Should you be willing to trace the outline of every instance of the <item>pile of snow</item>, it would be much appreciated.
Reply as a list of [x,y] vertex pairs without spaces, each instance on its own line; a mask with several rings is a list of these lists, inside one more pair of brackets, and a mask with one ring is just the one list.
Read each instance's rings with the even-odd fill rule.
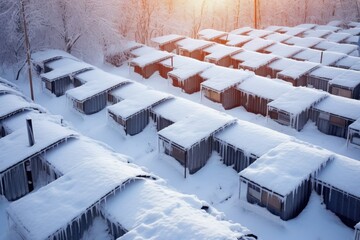
[[284,197],[291,193],[293,191],[306,180],[308,180],[310,176],[315,176],[320,170],[324,168],[327,162],[333,158],[333,153],[330,152],[321,148],[294,142],[290,142],[281,144],[259,158],[247,168],[240,172],[241,177],[256,183],[263,187]]

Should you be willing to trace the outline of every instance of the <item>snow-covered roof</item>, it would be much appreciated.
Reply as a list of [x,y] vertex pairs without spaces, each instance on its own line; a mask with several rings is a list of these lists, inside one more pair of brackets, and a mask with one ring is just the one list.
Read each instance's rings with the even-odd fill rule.
[[327,24],[327,25],[332,26],[339,27],[345,24],[342,20],[333,20],[328,23]]
[[94,67],[84,62],[78,61],[74,61],[70,64],[65,64],[56,68],[53,70],[49,72],[41,74],[40,76],[50,81],[54,81],[58,79],[59,78],[70,75],[74,75],[87,70],[93,69]]
[[240,35],[244,34],[253,30],[253,28],[249,27],[242,27],[231,31],[230,33],[233,34]]
[[334,32],[336,32],[342,29],[339,27],[327,25],[318,25],[313,29],[318,30],[328,30]]
[[219,112],[211,109],[205,109],[202,111],[196,112],[196,113],[182,120],[177,122],[166,128],[158,132],[160,138],[166,139],[173,143],[174,143],[185,149],[188,149],[203,139],[207,138],[222,128],[234,122],[235,120],[234,118],[224,113]]
[[230,34],[232,33],[229,34],[221,38],[223,40],[227,41],[226,44],[226,45],[231,46],[236,46],[241,45],[252,40],[254,38],[249,36],[243,35]]
[[194,196],[186,195],[175,191],[158,183],[149,181],[138,181],[125,188],[122,193],[110,198],[102,208],[106,216],[113,221],[121,224],[128,232],[119,239],[147,239],[151,236],[152,239],[164,240],[171,239],[224,239],[222,240],[238,239],[245,234],[249,234],[249,230],[236,223],[231,223],[227,221],[223,220],[221,216],[214,216],[201,209],[204,203]]
[[62,141],[73,136],[77,136],[77,133],[69,129],[51,121],[38,119],[33,119],[32,123],[35,142],[34,146],[29,146],[26,123],[24,122],[23,127],[0,139],[0,172],[4,171],[16,164],[25,160],[35,155],[40,153],[52,145]]
[[287,135],[253,123],[239,120],[234,124],[220,132],[215,135],[215,138],[221,141],[226,144],[229,144],[233,146],[238,149],[240,149],[247,155],[254,155],[259,157],[280,144],[285,143],[291,141],[292,137]]
[[82,102],[92,97],[120,86],[131,81],[125,78],[108,73],[103,71],[99,69],[95,69],[79,74],[77,77],[86,83],[76,88],[71,89],[66,92],[66,96],[72,99],[77,101]]
[[354,51],[357,50],[357,46],[352,44],[341,44],[325,40],[314,46],[315,49],[317,49],[329,51],[336,52],[340,53],[349,54]]
[[253,37],[263,38],[264,37],[273,33],[273,31],[258,29],[252,29],[251,31],[246,33],[246,35]]
[[8,85],[6,85],[1,82],[0,83],[0,95],[3,94],[12,94],[21,96],[25,98],[22,93],[15,88],[12,87]]
[[354,65],[360,64],[360,59],[359,57],[351,56],[345,56],[345,57],[335,63],[334,65],[340,67],[346,68],[350,68]]
[[353,44],[357,44],[359,40],[359,36],[352,36],[344,40],[344,43]]
[[137,95],[141,95],[142,93],[148,89],[148,87],[142,84],[135,82],[128,82],[130,83],[120,86],[120,87],[113,90],[111,90],[111,95],[112,95],[119,98],[124,99],[130,98]]
[[349,129],[353,129],[359,131],[360,131],[360,119],[357,120],[351,124],[349,125]]
[[248,94],[258,96],[266,99],[273,100],[285,93],[288,92],[294,88],[292,84],[278,79],[272,79],[260,76],[254,76],[239,84],[237,87],[238,90],[248,93]]
[[169,76],[175,77],[182,81],[194,76],[215,65],[212,64],[207,62],[197,61],[192,61],[192,63],[188,65],[188,64],[181,66],[180,67],[173,70],[168,73]]
[[288,142],[279,145],[258,159],[248,167],[240,172],[240,176],[259,185],[264,188],[266,188],[284,197],[293,192],[305,181],[309,179],[310,176],[315,176],[319,170],[323,169],[327,162],[333,158],[333,153],[315,146],[292,142]]
[[218,92],[222,92],[244,81],[250,77],[255,74],[250,72],[237,69],[233,69],[229,68],[216,66],[204,71],[201,75],[204,79],[208,79],[207,80],[201,83],[201,86]]
[[193,63],[198,64],[199,60],[183,56],[179,55],[175,55],[171,58],[173,59],[169,58],[160,62],[159,64],[168,67],[173,67],[174,69],[193,64]]
[[285,27],[284,26],[280,26],[272,25],[267,27],[263,30],[266,30],[276,32],[283,30]]
[[269,35],[264,37],[265,39],[270,40],[277,42],[283,42],[289,39],[290,38],[292,38],[292,36],[288,35],[275,32],[275,33]]
[[268,64],[277,59],[277,56],[270,54],[264,54],[252,51],[247,51],[245,50],[231,57],[236,60],[241,61],[240,66],[256,69],[260,67]]
[[58,58],[60,59],[55,59],[46,63],[49,68],[55,69],[63,67],[69,65],[76,64],[77,62],[81,62],[81,60],[74,59],[70,58]]
[[42,50],[31,54],[31,58],[33,62],[38,64],[42,64],[45,62],[57,59],[64,58],[77,59],[77,58],[66,52],[62,50],[56,49],[48,49],[46,50]]
[[13,115],[3,120],[1,120],[1,124],[5,129],[7,133],[11,133],[25,126],[27,117],[28,118],[38,118],[39,114],[40,114],[38,111],[30,109],[31,110],[26,110]]
[[274,44],[275,42],[271,40],[267,40],[260,38],[256,38],[246,43],[242,46],[243,49],[251,51],[258,51],[270,46]]
[[299,62],[296,64],[292,65],[285,69],[279,72],[278,74],[284,76],[289,77],[293,79],[297,79],[301,77],[305,74],[306,74],[315,69],[319,66],[319,64],[310,62]]
[[10,204],[8,211],[11,218],[17,225],[17,229],[28,239],[40,240],[41,239],[51,239],[53,234],[58,231],[65,231],[68,224],[75,221],[93,205],[98,203],[108,195],[113,193],[113,191],[131,179],[135,179],[140,175],[147,175],[141,169],[132,165],[122,162],[117,159],[98,158],[98,161],[90,161],[76,167],[65,175],[61,177],[35,192],[24,197]]
[[315,30],[311,29],[313,30],[309,30],[303,33],[304,38],[305,37],[308,37],[323,38],[332,33],[334,32],[327,30]]
[[334,42],[339,43],[343,41],[352,36],[351,34],[345,33],[332,33],[324,38],[326,39],[326,40]]
[[328,51],[323,51],[312,49],[305,49],[305,50],[293,56],[294,59],[308,61],[316,63],[320,63],[323,65],[332,65],[339,61],[347,56],[346,54]]
[[360,198],[360,190],[359,186],[360,178],[360,161],[355,160],[344,156],[339,155],[335,155],[335,159],[328,164],[326,168],[321,171],[316,178],[323,182],[331,185],[339,189],[356,196]]
[[343,29],[338,32],[344,33],[347,33],[355,36],[360,34],[360,26],[359,26],[355,28]]
[[172,54],[165,51],[152,51],[152,52],[142,55],[131,60],[130,63],[131,66],[135,66],[144,67],[151,64],[165,60],[172,57]]
[[289,113],[293,115],[297,115],[313,106],[315,104],[327,96],[328,96],[328,93],[319,90],[302,87],[297,87],[282,95],[278,98],[268,104],[268,107],[278,109]]
[[198,39],[186,38],[175,43],[179,46],[179,48],[186,50],[190,52],[197,50],[204,49],[216,43],[208,41]]
[[311,72],[309,75],[310,76],[318,77],[330,80],[339,75],[347,71],[347,70],[339,68],[332,67],[326,66],[320,66],[320,67]]
[[308,48],[312,47],[316,45],[325,40],[321,38],[309,37],[304,38],[298,37],[293,37],[285,41],[285,43],[289,44],[303,47]]
[[205,52],[209,54],[205,56],[205,60],[213,59],[214,60],[219,60],[225,57],[234,55],[235,54],[243,50],[237,47],[228,46],[221,44],[215,44],[203,50]]
[[306,23],[302,23],[304,24],[300,24],[294,27],[297,28],[306,28],[308,30],[315,28],[317,25],[318,24]]
[[360,102],[359,100],[351,99],[334,95],[330,95],[324,99],[320,102],[316,104],[313,108],[318,110],[336,115],[350,119],[354,121],[360,118]]
[[228,34],[227,32],[211,29],[202,29],[204,30],[200,30],[198,33],[199,38],[206,40],[211,41],[215,39],[220,38],[227,35]]
[[13,114],[22,111],[26,109],[38,109],[44,112],[46,112],[42,107],[34,103],[26,101],[25,99],[17,95],[9,94],[3,94],[5,95],[0,95],[0,103],[1,101],[0,108],[0,120],[4,119]]
[[156,43],[160,45],[164,45],[169,43],[178,41],[184,39],[185,37],[180,35],[174,34],[168,34],[170,35],[166,35],[153,38],[151,40]]
[[107,107],[108,111],[109,111],[124,119],[126,119],[141,111],[148,109],[166,99],[172,98],[171,97],[171,95],[161,92],[153,90],[146,90],[141,93],[141,94],[130,97],[116,104]]
[[153,52],[158,51],[157,49],[143,45],[141,45],[141,46],[132,50],[130,50],[131,55],[133,55],[135,57],[140,57],[140,56],[148,54]]
[[297,46],[293,46],[281,43],[277,43],[273,45],[266,48],[265,51],[278,56],[281,57],[290,57],[304,50],[304,48],[302,47]]
[[12,88],[16,90],[18,90],[18,87],[13,83],[1,77],[0,78],[0,82],[1,84]]
[[285,70],[287,68],[288,68],[293,65],[298,64],[298,61],[291,59],[285,58],[281,58],[274,61],[267,66],[271,69],[272,69],[280,71]]
[[47,163],[51,165],[56,171],[62,175],[66,174],[70,172],[75,168],[85,163],[90,162],[95,164],[103,159],[113,159],[119,161],[126,162],[126,157],[110,150],[105,146],[93,140],[84,136],[80,136],[74,139],[70,139],[64,144],[60,145],[55,148],[51,149],[43,156]]
[[307,28],[293,27],[287,27],[289,28],[284,27],[283,30],[284,28],[284,33],[288,35],[295,36],[296,36],[303,33],[308,30]]
[[176,97],[173,98],[168,100],[152,108],[152,112],[156,113],[156,115],[160,116],[175,123],[193,114],[194,113],[204,111],[203,109],[206,108],[204,105],[193,102],[182,98]]
[[349,88],[354,88],[360,84],[360,71],[348,70],[347,71],[333,78],[329,83],[332,84],[342,86]]

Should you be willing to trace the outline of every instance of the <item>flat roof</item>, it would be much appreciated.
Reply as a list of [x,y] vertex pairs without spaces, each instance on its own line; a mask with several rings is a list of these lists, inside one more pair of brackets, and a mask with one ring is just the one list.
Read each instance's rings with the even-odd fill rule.
[[279,145],[258,159],[248,167],[240,172],[240,176],[246,179],[272,191],[279,194],[284,197],[296,191],[301,184],[326,166],[327,162],[333,158],[333,153],[327,150],[309,144],[292,142],[288,142]]
[[266,30],[260,29],[252,29],[251,31],[246,33],[246,35],[253,37],[262,38],[273,33],[273,31]]
[[339,43],[343,41],[352,36],[351,34],[347,33],[332,33],[325,37],[325,40],[326,38],[329,42],[330,41],[334,42]]
[[26,110],[13,115],[5,119],[1,120],[1,123],[6,130],[7,131],[11,132],[10,133],[19,129],[25,126],[26,126],[26,119],[29,118],[38,118],[38,114],[42,114],[37,111],[32,109],[28,109],[30,110]]
[[59,230],[64,230],[68,224],[77,219],[92,206],[110,194],[114,194],[113,191],[131,179],[135,179],[140,175],[146,175],[141,169],[132,165],[116,160],[118,159],[98,158],[98,161],[90,161],[82,164],[76,167],[66,174],[35,192],[24,197],[14,202],[9,205],[8,212],[12,220],[17,224],[17,228],[26,238],[33,239],[45,239],[49,238]]
[[263,66],[268,64],[277,59],[278,57],[272,54],[264,54],[252,51],[249,51],[245,50],[241,52],[232,56],[232,60],[233,59],[241,61],[240,66],[249,67],[255,69],[256,69]]
[[234,118],[224,113],[219,112],[211,109],[205,109],[192,115],[191,115],[186,118],[171,125],[158,132],[160,138],[168,140],[172,143],[174,143],[185,149],[190,149],[193,145],[197,143],[203,139],[207,138],[213,134],[220,129],[234,122],[235,120]]
[[141,93],[141,94],[130,97],[120,102],[113,105],[107,107],[108,111],[109,111],[123,118],[124,119],[126,119],[143,110],[150,108],[154,105],[166,99],[168,99],[172,97],[171,95],[161,92],[154,90],[146,90]]
[[266,48],[265,50],[270,53],[276,55],[280,57],[290,57],[304,50],[304,48],[302,47],[289,45],[281,43],[277,43],[273,45]]
[[150,235],[152,239],[209,239],[213,240],[222,239],[226,240],[237,239],[250,232],[239,224],[223,220],[219,216],[208,213],[201,209],[204,203],[194,196],[183,194],[175,191],[159,183],[148,181],[138,181],[125,188],[122,193],[109,199],[102,209],[106,216],[113,221],[121,224],[128,232],[123,236],[127,239],[148,239]]
[[312,49],[305,49],[305,50],[293,56],[293,58],[312,62],[316,63],[320,63],[323,65],[332,65],[339,61],[347,56],[346,54],[328,51],[323,51]]
[[280,58],[272,62],[268,65],[269,68],[280,71],[284,70],[288,68],[293,65],[298,64],[299,62],[295,60],[287,58]]
[[267,40],[260,38],[256,38],[246,43],[242,46],[243,49],[251,51],[258,51],[265,48],[270,46],[274,44],[275,42],[271,40]]
[[151,53],[155,51],[159,51],[157,49],[143,45],[140,45],[142,46],[136,48],[132,50],[130,50],[130,52],[133,56],[138,57]]
[[249,36],[243,35],[238,35],[229,33],[229,34],[221,38],[223,40],[227,40],[226,45],[231,46],[237,46],[235,45],[243,44],[252,40],[254,38]]
[[33,119],[32,123],[33,127],[33,131],[35,139],[35,144],[30,147],[28,137],[26,123],[22,127],[8,135],[0,139],[0,172],[4,171],[34,155],[35,154],[40,154],[44,150],[50,146],[60,141],[79,135],[72,130],[57,123],[47,120],[43,120],[39,119]]
[[130,82],[128,79],[108,73],[103,71],[99,69],[95,69],[79,74],[79,78],[86,82],[84,84],[75,88],[66,91],[66,96],[70,98],[81,102],[86,100],[96,95],[110,90],[123,84]]
[[316,69],[309,74],[309,76],[311,76],[323,78],[329,80],[330,80],[339,75],[347,71],[347,70],[340,68],[325,66],[318,66],[320,67]]
[[258,96],[266,99],[273,100],[279,97],[283,94],[290,91],[294,88],[292,84],[288,82],[278,79],[270,79],[265,77],[259,76],[254,76],[239,84],[237,87],[238,90],[248,93],[248,94]]
[[283,29],[285,32],[285,34],[293,36],[296,36],[303,33],[308,30],[308,28],[296,27],[284,27]]
[[176,77],[183,81],[198,74],[211,67],[215,65],[212,64],[207,62],[197,61],[192,61],[192,64],[188,64],[180,66],[169,72],[168,75]]
[[210,41],[216,39],[216,38],[220,38],[227,35],[228,34],[227,32],[211,29],[203,29],[198,32],[198,34],[199,38]]
[[353,65],[360,64],[360,59],[359,57],[351,56],[345,56],[345,57],[335,63],[335,66],[343,67],[347,68],[351,68]]
[[314,46],[314,48],[323,50],[327,51],[336,52],[340,53],[349,54],[356,50],[357,50],[357,46],[353,44],[348,44],[342,43],[342,44],[329,41],[325,40]]
[[233,34],[240,35],[244,34],[253,30],[253,28],[249,27],[242,27],[231,31],[230,33]]
[[181,40],[185,38],[184,36],[175,34],[168,34],[170,35],[166,35],[153,38],[151,40],[156,43],[160,45],[164,45],[169,43],[174,42]]
[[318,30],[310,29],[312,30],[308,30],[305,32],[303,34],[304,37],[308,37],[323,38],[328,35],[334,32],[330,31],[331,30]]
[[192,63],[198,64],[199,60],[183,56],[179,55],[173,55],[173,57],[171,58],[169,58],[160,62],[159,64],[164,66],[167,67],[171,67],[175,69],[178,68],[189,65],[194,64]]
[[355,196],[359,198],[360,196],[360,190],[359,186],[360,178],[360,161],[336,154],[335,159],[328,164],[326,168],[319,172],[316,178],[323,182],[333,186],[337,188]]
[[146,54],[142,55],[131,60],[130,63],[131,66],[135,66],[144,67],[151,64],[165,60],[172,57],[174,55],[165,51],[160,51],[156,50]]
[[285,41],[285,43],[289,44],[303,47],[308,48],[312,47],[318,44],[323,41],[325,40],[321,38],[309,37],[304,38],[298,37],[292,37]]
[[[41,77],[51,81],[54,81],[59,78],[70,75],[76,74],[83,71],[89,70],[95,68],[92,66],[84,62],[78,61],[73,61],[72,63],[66,64],[65,63],[57,68],[51,71],[40,75]],[[57,60],[60,61],[62,60]]]
[[320,102],[316,104],[313,108],[325,112],[344,117],[350,119],[354,120],[354,121],[360,118],[360,101],[355,99],[351,99],[339,96],[334,95],[330,95],[324,99]]
[[264,37],[265,39],[270,40],[277,42],[281,42],[285,41],[290,38],[292,37],[292,36],[276,32],[274,33],[273,33]]
[[279,72],[278,74],[284,76],[289,77],[293,79],[297,79],[315,69],[320,66],[318,65],[320,64],[309,62],[299,62],[296,64],[292,65],[285,69]]
[[34,104],[36,103],[26,101],[23,97],[17,95],[9,94],[2,94],[4,95],[0,95],[0,102],[1,100],[0,109],[0,120],[1,120],[7,117],[13,113],[17,112],[24,109],[38,109],[42,111],[46,112],[40,105]]
[[327,25],[318,25],[313,29],[318,30],[329,30],[335,32],[336,32],[340,30],[342,29],[339,27]]
[[354,88],[358,86],[360,83],[360,71],[348,70],[343,73],[339,75],[338,75],[329,82],[331,84],[333,84],[350,88]]
[[295,87],[290,91],[282,95],[278,98],[268,104],[268,108],[269,107],[281,110],[289,113],[295,115],[297,115],[306,110],[330,94],[326,92],[314,89],[303,87]]
[[137,95],[141,95],[142,93],[143,92],[149,89],[148,87],[142,84],[135,82],[132,81],[127,84],[123,85],[115,89],[111,90],[111,94],[116,97],[123,99],[131,98],[132,97]]
[[235,54],[243,50],[240,49],[242,48],[228,46],[221,44],[215,44],[203,50],[204,52],[209,53],[209,54],[205,56],[205,60],[210,59],[219,60],[225,57],[234,55]]
[[207,41],[199,39],[186,38],[175,43],[181,48],[190,52],[201,49],[203,49],[212,45],[216,43],[208,41]]
[[160,104],[159,104],[152,108],[152,112],[156,113],[157,115],[162,117],[175,123],[191,115],[195,112],[200,112],[205,110],[202,109],[206,108],[204,105],[193,102],[179,97],[175,97],[173,98],[168,100]]
[[347,29],[343,29],[339,30],[339,32],[346,33],[350,34],[356,36],[354,35],[359,35],[360,33],[360,26],[358,26],[356,27]]
[[293,138],[288,135],[273,130],[247,121],[238,120],[236,123],[228,127],[215,135],[215,138],[223,142],[243,151],[246,156],[255,155],[259,157],[263,155],[267,152],[280,144],[288,142]]
[[43,63],[50,60],[58,58],[64,58],[77,59],[77,58],[70,54],[62,50],[56,49],[45,49],[47,50],[42,50],[31,54],[31,57],[32,61],[38,64]]
[[349,129],[354,129],[360,131],[360,119],[357,120],[351,124],[349,125]]
[[302,23],[304,24],[300,24],[294,27],[297,28],[305,28],[309,30],[314,28],[318,25],[317,24],[307,23]]

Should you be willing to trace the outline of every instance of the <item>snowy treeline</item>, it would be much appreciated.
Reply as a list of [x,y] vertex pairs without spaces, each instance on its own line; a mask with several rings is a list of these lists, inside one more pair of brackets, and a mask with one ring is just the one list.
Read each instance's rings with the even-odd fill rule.
[[20,10],[20,2],[24,1],[26,19],[29,27],[30,43],[33,51],[45,48],[59,48],[83,57],[90,61],[96,57],[101,56],[104,51],[112,51],[122,38],[132,39],[149,45],[151,37],[174,33],[195,37],[199,30],[205,28],[212,28],[227,31],[243,26],[254,26],[254,6],[257,1],[258,24],[260,28],[270,25],[286,25],[291,26],[306,22],[311,23],[325,24],[333,19],[352,20],[360,20],[360,0],[321,0],[317,1],[305,0],[278,0],[274,1],[256,0],[121,0],[37,0],[33,1],[25,0],[7,0],[0,3],[0,23],[1,27],[0,42],[0,64],[7,62],[23,62],[24,58],[23,28]]

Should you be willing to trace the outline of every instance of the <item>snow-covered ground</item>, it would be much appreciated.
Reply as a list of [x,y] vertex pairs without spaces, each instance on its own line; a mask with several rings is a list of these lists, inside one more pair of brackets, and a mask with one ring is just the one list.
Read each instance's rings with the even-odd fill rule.
[[[57,98],[41,88],[40,80],[36,77],[34,86],[35,94],[35,102],[48,109],[51,113],[60,115],[76,129],[83,134],[106,143],[115,150],[133,158],[133,162],[146,168],[157,175],[165,179],[169,185],[181,192],[195,195],[211,204],[219,210],[224,212],[227,218],[247,227],[262,239],[285,239],[306,239],[310,240],[327,239],[353,239],[353,230],[341,223],[339,219],[322,205],[320,197],[314,192],[311,197],[308,205],[305,209],[297,218],[285,222],[269,213],[266,209],[246,203],[243,193],[239,199],[239,176],[233,169],[222,164],[219,157],[215,153],[204,167],[194,175],[183,178],[183,168],[170,157],[159,153],[157,147],[157,135],[154,124],[149,124],[144,131],[135,136],[125,136],[124,132],[109,123],[105,110],[89,116],[82,115],[74,110],[64,95]],[[212,102],[197,93],[189,95],[172,86],[169,80],[163,79],[156,73],[149,79],[143,79],[138,75],[134,73],[126,66],[116,68],[105,65],[100,67],[107,71],[132,79],[161,91],[185,98],[195,102],[199,102],[212,108],[223,111],[240,119],[252,122],[281,132],[349,157],[360,160],[360,150],[353,147],[347,147],[345,139],[326,135],[318,131],[314,123],[309,122],[301,132],[279,124],[262,116],[249,113],[241,107],[226,111],[218,104]],[[5,239],[7,227],[5,210],[8,204],[5,200],[0,199],[0,239]],[[24,74],[20,80],[15,82],[25,94],[29,95],[28,85]],[[9,72],[3,76],[10,80],[14,77]],[[97,229],[101,232],[104,227],[99,223]],[[96,239],[105,239],[100,236]]]

